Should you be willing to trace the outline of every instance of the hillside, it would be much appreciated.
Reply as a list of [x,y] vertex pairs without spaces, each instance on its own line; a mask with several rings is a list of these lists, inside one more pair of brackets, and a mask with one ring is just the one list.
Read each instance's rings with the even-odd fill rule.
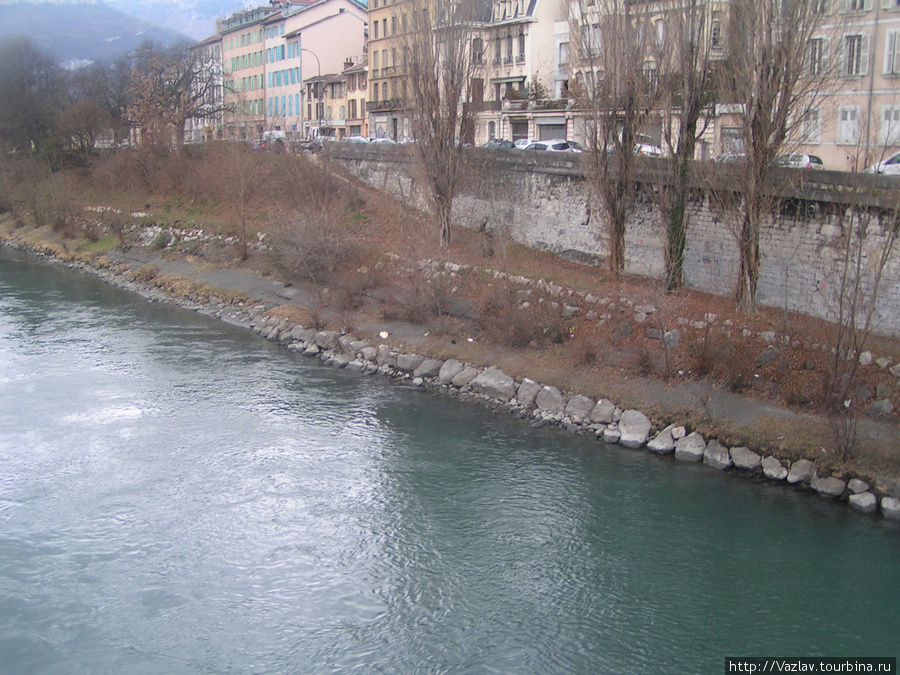
[[167,45],[187,37],[180,33],[159,27],[128,15],[103,3],[83,3],[79,4],[14,2],[0,4],[0,39],[7,36],[21,34],[31,37],[38,45],[54,54],[61,63],[75,65],[84,62],[102,62],[112,60],[131,51],[145,40],[150,39]]

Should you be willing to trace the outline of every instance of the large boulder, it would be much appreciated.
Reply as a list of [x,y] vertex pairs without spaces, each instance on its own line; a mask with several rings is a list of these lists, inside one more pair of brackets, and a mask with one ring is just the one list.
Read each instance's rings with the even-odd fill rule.
[[595,423],[604,424],[608,424],[612,423],[616,407],[612,402],[606,399],[600,399],[594,407],[590,415],[590,420]]
[[632,448],[639,448],[646,444],[648,440],[652,425],[650,419],[640,411],[634,410],[627,410],[623,412],[618,424],[620,435],[619,443],[625,447]]
[[900,498],[892,497],[882,497],[880,504],[882,513],[884,517],[893,520],[900,520]]
[[415,371],[425,360],[424,356],[417,354],[397,354],[397,368],[409,372]]
[[704,453],[706,449],[706,442],[701,434],[697,432],[693,432],[682,438],[675,443],[675,456],[679,461],[694,462],[700,462],[703,458]]
[[829,477],[821,478],[817,475],[814,475],[811,480],[810,485],[818,494],[824,497],[833,499],[841,496],[844,492],[846,488],[846,482],[835,477]]
[[745,447],[739,446],[731,449],[730,452],[734,466],[739,469],[747,471],[755,471],[759,469],[762,460],[760,455]]
[[321,348],[326,349],[335,350],[339,349],[339,343],[338,341],[341,334],[336,331],[319,331],[315,336],[315,344]]
[[546,413],[555,414],[563,411],[564,405],[564,400],[561,393],[558,388],[551,386],[544,386],[535,398],[535,404],[538,409]]
[[647,445],[648,449],[659,454],[666,454],[674,452],[675,446],[675,440],[672,434],[675,425],[670,425],[665,428],[653,439]]
[[785,479],[788,475],[788,471],[777,458],[770,456],[762,460],[762,467],[764,475],[771,480],[780,481]]
[[450,384],[455,376],[462,372],[465,366],[462,362],[454,359],[449,359],[443,363],[438,374],[438,380],[440,384],[445,385]]
[[848,499],[850,506],[855,510],[865,513],[874,513],[877,509],[877,498],[870,492],[865,491],[859,493],[851,494]]
[[792,463],[786,480],[790,484],[804,483],[810,481],[815,473],[815,465],[812,461],[805,459],[801,459]]
[[494,367],[489,367],[471,381],[470,385],[475,392],[506,402],[515,396],[516,390],[515,380],[498,368]]
[[580,424],[589,418],[595,404],[593,400],[583,395],[577,395],[572,397],[566,406],[565,410],[565,414],[571,418],[575,423]]
[[519,404],[527,408],[532,406],[535,402],[536,397],[542,389],[542,385],[528,378],[524,378],[520,384],[517,391],[517,399]]
[[704,450],[703,463],[715,469],[722,470],[730,468],[733,462],[727,448],[721,445],[716,439],[711,439]]
[[461,388],[469,384],[478,376],[481,371],[473,366],[465,366],[463,370],[456,375],[451,380],[451,384],[456,387]]
[[439,373],[444,362],[440,359],[430,358],[425,358],[422,362],[413,372],[414,377],[431,378],[436,377]]

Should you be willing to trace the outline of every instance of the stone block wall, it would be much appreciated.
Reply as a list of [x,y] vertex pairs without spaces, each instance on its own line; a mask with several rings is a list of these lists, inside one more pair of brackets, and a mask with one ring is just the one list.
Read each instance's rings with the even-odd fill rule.
[[[609,254],[602,210],[592,198],[576,156],[561,153],[535,159],[510,150],[475,153],[454,206],[454,220],[460,225],[476,229],[486,222],[489,227],[502,231],[519,243],[600,266]],[[757,300],[763,305],[796,311],[831,320],[837,319],[837,293],[841,287],[839,262],[846,251],[847,238],[858,224],[849,206],[831,203],[823,216],[807,219],[778,214],[761,232],[761,266]],[[684,264],[687,287],[726,296],[733,290],[739,266],[735,219],[710,203],[709,196],[698,197],[691,203]],[[403,148],[352,148],[331,150],[331,158],[365,182],[421,209],[429,205],[422,180]],[[649,190],[635,205],[626,232],[626,272],[661,279],[664,275],[665,226]],[[890,252],[879,286],[873,321],[874,330],[885,335],[900,337],[900,247]],[[872,273],[888,242],[889,219],[871,211],[864,243],[864,268],[868,274],[865,290],[872,291]]]

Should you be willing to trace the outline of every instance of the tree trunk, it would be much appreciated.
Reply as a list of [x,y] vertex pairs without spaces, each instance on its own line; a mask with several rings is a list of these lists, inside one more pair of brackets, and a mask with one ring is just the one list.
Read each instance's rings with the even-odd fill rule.
[[741,226],[739,242],[740,265],[739,272],[734,294],[735,305],[739,310],[746,311],[753,309],[756,304],[756,294],[759,271],[760,256],[758,230],[751,215],[747,212],[744,216]]

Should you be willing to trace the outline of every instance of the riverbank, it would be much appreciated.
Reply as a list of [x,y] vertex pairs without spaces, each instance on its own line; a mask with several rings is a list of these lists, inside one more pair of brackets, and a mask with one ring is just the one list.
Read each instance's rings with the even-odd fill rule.
[[[674,386],[645,378],[617,384],[627,401],[596,395],[590,386],[579,388],[577,372],[571,377],[572,387],[561,387],[528,371],[548,372],[531,351],[523,353],[481,343],[481,339],[445,339],[409,322],[376,320],[361,313],[352,319],[352,330],[339,330],[341,320],[351,323],[346,315],[314,316],[317,288],[287,284],[246,269],[230,269],[202,259],[136,246],[128,250],[110,250],[101,255],[60,246],[49,233],[29,229],[26,237],[5,222],[3,230],[5,243],[84,270],[154,301],[170,302],[243,326],[288,348],[364,374],[382,374],[435,393],[476,401],[517,416],[534,426],[556,425],[571,433],[593,435],[603,442],[637,450],[644,449],[676,461],[701,462],[716,469],[735,471],[754,479],[770,480],[810,490],[828,499],[845,501],[850,507],[864,513],[880,513],[889,518],[900,518],[900,483],[889,474],[870,474],[848,463],[830,471],[811,458],[758,446],[729,444],[728,436],[733,428],[757,425],[793,427],[824,425],[824,419],[689,383]],[[697,423],[697,412],[689,412],[680,419],[671,419],[686,396],[706,413],[705,424]],[[896,439],[890,423],[868,423],[864,430],[871,438]],[[430,274],[461,274],[465,269],[422,262],[419,267]],[[725,429],[718,436],[703,429]],[[479,353],[480,360],[465,357]]]

